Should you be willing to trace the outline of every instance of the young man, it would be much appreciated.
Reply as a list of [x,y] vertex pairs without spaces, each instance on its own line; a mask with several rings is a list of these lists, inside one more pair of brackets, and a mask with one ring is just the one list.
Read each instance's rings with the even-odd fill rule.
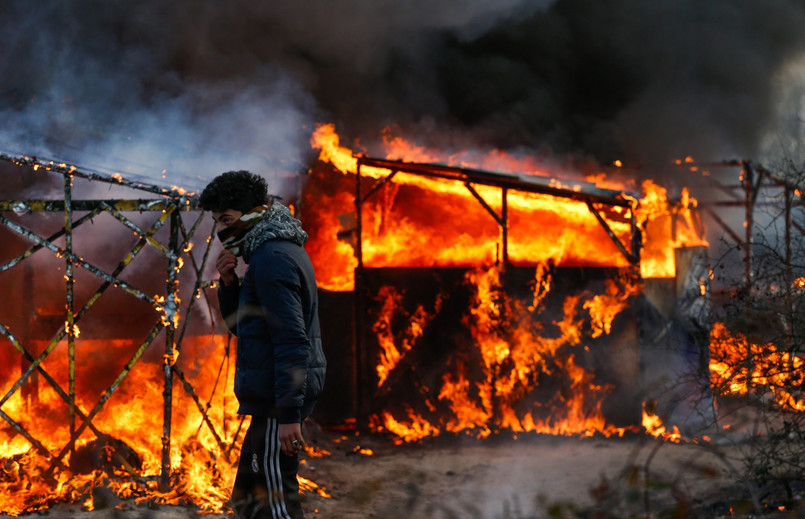
[[[239,517],[298,519],[303,517],[297,480],[298,454],[304,444],[300,423],[310,414],[324,383],[326,364],[322,349],[318,316],[317,287],[311,262],[303,247],[308,235],[288,208],[276,201],[269,201],[266,182],[262,177],[246,171],[229,171],[213,179],[201,194],[200,207],[212,212],[223,248],[216,261],[216,267],[220,275],[218,294],[220,310],[229,328],[238,337],[235,385],[240,414],[251,415],[251,423],[244,439],[232,496],[232,505]],[[248,265],[243,280],[239,279],[235,270],[240,257]]]

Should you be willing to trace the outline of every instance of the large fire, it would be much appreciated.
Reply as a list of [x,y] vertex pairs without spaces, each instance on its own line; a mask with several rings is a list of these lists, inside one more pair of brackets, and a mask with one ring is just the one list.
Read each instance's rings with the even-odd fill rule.
[[[93,509],[92,488],[105,485],[121,497],[161,503],[192,503],[203,509],[220,510],[226,499],[234,452],[225,447],[235,441],[240,429],[234,419],[237,406],[230,389],[215,391],[217,385],[230,386],[232,364],[223,374],[216,371],[227,348],[226,337],[210,336],[184,342],[182,358],[190,359],[202,357],[210,361],[184,366],[208,393],[199,396],[209,403],[209,417],[221,428],[225,444],[219,444],[204,423],[196,405],[186,392],[174,390],[171,490],[161,491],[158,487],[161,459],[162,401],[154,396],[162,394],[161,358],[144,358],[124,379],[109,402],[92,420],[93,426],[105,436],[101,439],[83,436],[61,462],[52,456],[33,448],[25,436],[6,433],[0,446],[3,473],[0,477],[0,506],[4,513],[14,515],[47,507],[56,500],[82,503],[86,509]],[[57,453],[69,440],[67,409],[64,402],[51,385],[40,382],[37,392],[25,400],[19,390],[3,403],[3,412],[19,420],[48,453]],[[99,393],[117,374],[114,364],[105,359],[130,358],[134,346],[130,340],[88,340],[79,338],[76,342],[78,351],[105,353],[77,361],[77,409],[92,409]],[[67,353],[63,345],[54,350],[41,364],[59,386],[67,387]]]
[[[500,229],[461,182],[435,179],[399,172],[371,200],[364,203],[361,239],[363,262],[366,267],[473,267],[464,280],[476,292],[465,319],[480,354],[485,375],[470,381],[463,366],[445,373],[439,384],[437,401],[426,398],[425,411],[447,405],[449,417],[408,408],[404,413],[381,412],[371,417],[374,430],[391,432],[398,441],[414,441],[443,432],[469,432],[481,438],[500,430],[554,434],[623,434],[626,429],[607,424],[601,413],[602,398],[613,388],[598,385],[572,352],[588,350],[588,341],[610,333],[612,321],[642,287],[637,279],[610,279],[604,292],[566,298],[563,318],[554,323],[559,332],[543,330],[535,310],[552,287],[548,265],[628,268],[630,264],[583,202],[546,195],[508,191],[507,197],[509,216],[509,259],[513,265],[537,265],[531,306],[507,298],[499,283]],[[357,264],[354,239],[355,181],[359,163],[353,151],[341,145],[333,125],[320,125],[310,139],[322,162],[333,168],[312,170],[307,205],[316,208],[309,217],[315,219],[311,252],[322,287],[331,290],[353,290],[352,274]],[[642,185],[642,196],[628,208],[616,207],[605,216],[608,224],[622,242],[629,242],[631,210],[635,212],[639,226],[644,230],[639,274],[644,278],[674,278],[674,248],[707,244],[693,212],[696,202],[685,189],[679,203],[671,205],[665,189],[648,179]],[[388,285],[377,293],[381,309],[373,328],[380,349],[376,366],[377,384],[381,389],[396,366],[408,355],[440,308],[441,295],[428,310],[421,306],[403,316],[408,324],[400,339],[392,334],[392,320],[399,319],[402,294]],[[410,143],[389,133],[384,140],[385,159],[455,166],[549,177],[549,172],[531,158],[521,159],[496,151],[482,156],[465,154],[448,155]],[[515,412],[519,400],[535,382],[536,373],[563,372],[563,390],[543,406],[556,410],[549,420],[528,412]],[[606,189],[631,190],[634,186],[597,172],[578,179]],[[500,190],[478,186],[475,190],[496,211],[501,210]],[[371,181],[381,181],[391,173],[388,169],[363,166],[360,173]],[[551,181],[558,187],[574,188],[574,180]],[[663,435],[655,423],[651,434]]]
[[[628,244],[633,214],[643,232],[639,272],[625,257],[584,202],[545,195],[508,191],[509,257],[513,266],[535,268],[528,302],[510,297],[503,288],[499,227],[463,184],[400,172],[363,205],[362,244],[364,266],[373,267],[461,267],[472,297],[461,322],[471,333],[479,365],[468,367],[466,359],[454,358],[425,403],[431,413],[408,407],[403,413],[379,412],[369,417],[371,429],[391,433],[397,442],[411,441],[446,433],[486,437],[497,432],[572,435],[620,435],[638,428],[616,426],[606,421],[601,404],[614,387],[595,380],[586,363],[592,342],[615,334],[613,323],[642,289],[642,278],[674,278],[674,248],[706,244],[694,213],[696,202],[685,189],[678,204],[669,202],[666,190],[648,179],[638,187],[597,174],[554,182],[568,189],[581,180],[603,188],[642,192],[628,207],[613,207],[603,215],[614,235]],[[161,503],[191,503],[211,512],[224,509],[234,470],[237,446],[248,424],[237,416],[226,336],[185,336],[179,356],[145,355],[114,390],[107,406],[95,404],[119,371],[103,359],[131,357],[138,346],[130,340],[100,340],[84,337],[75,323],[70,334],[79,352],[105,352],[78,359],[76,410],[98,409],[91,422],[104,437],[85,433],[68,453],[59,450],[70,443],[69,418],[63,395],[41,380],[34,396],[12,391],[2,400],[2,412],[22,424],[36,442],[7,428],[0,439],[0,511],[13,515],[44,508],[56,501],[80,502],[93,509],[93,487],[107,486],[120,496]],[[319,163],[312,168],[302,198],[303,221],[311,236],[307,248],[315,264],[320,289],[349,292],[355,288],[355,188],[357,161],[353,151],[341,145],[333,125],[320,125],[311,137],[311,145],[319,151]],[[370,325],[379,347],[374,373],[377,388],[385,386],[439,311],[445,296],[439,295],[430,307],[420,306],[404,315],[407,322],[402,340],[391,332],[401,312],[401,291],[386,285],[376,294],[381,310]],[[551,177],[536,160],[499,153],[446,155],[387,134],[385,158]],[[765,346],[752,345],[716,326],[711,340],[719,345],[711,365],[714,384],[730,383],[732,392],[748,391],[746,382],[773,387],[774,375],[738,371],[722,357],[750,353],[801,369],[802,362]],[[545,301],[553,292],[552,267],[607,267],[616,273],[596,292],[586,291],[568,296],[561,304],[558,317],[544,317]],[[170,490],[159,487],[162,418],[163,366],[166,361],[193,376],[196,393],[173,388]],[[68,355],[63,341],[41,364],[61,388],[70,384]],[[520,403],[542,377],[555,376],[559,390],[526,409]],[[180,326],[179,297],[156,300],[165,326]],[[643,411],[644,431],[677,442],[678,431],[667,432],[654,413]],[[499,190],[478,186],[475,191],[497,212],[503,207]],[[389,176],[387,169],[363,167],[360,173],[374,182]],[[802,411],[802,402],[791,395],[774,392],[781,403]],[[84,456],[90,461],[86,473],[77,473],[73,462]],[[327,494],[312,481],[303,480],[305,491]],[[2,382],[12,386],[20,374],[11,368]],[[206,408],[211,428],[197,408]]]
[[[570,296],[564,301],[562,319],[555,323],[559,336],[547,332],[533,314],[539,315],[540,301],[551,287],[549,269],[538,268],[534,286],[533,304],[525,305],[508,297],[503,291],[498,267],[470,269],[465,281],[476,288],[469,311],[465,318],[479,349],[482,363],[480,380],[472,384],[467,377],[469,367],[460,361],[458,370],[445,373],[437,399],[451,411],[438,415],[436,424],[410,411],[406,420],[399,420],[387,411],[373,418],[376,430],[387,430],[395,434],[398,441],[413,441],[438,434],[441,429],[453,433],[470,432],[479,437],[487,437],[494,431],[507,430],[515,433],[532,432],[556,435],[591,435],[597,433],[623,435],[627,429],[607,424],[601,413],[602,398],[610,389],[594,382],[593,377],[576,359],[576,354],[583,355],[585,347],[584,312],[592,325],[592,335],[608,334],[612,321],[627,300],[639,290],[639,285],[628,279],[608,280],[606,293],[588,297],[584,302],[580,296]],[[561,390],[548,394],[550,399],[537,403],[540,415],[533,411],[523,413],[520,409],[524,395],[533,391],[535,382],[543,377],[558,377]],[[385,376],[404,353],[386,341],[377,369],[380,386],[385,380]],[[390,322],[394,298],[390,295],[382,319]],[[552,410],[549,417],[541,416],[547,408]],[[387,323],[375,329],[388,330]],[[416,333],[409,337],[415,341]]]

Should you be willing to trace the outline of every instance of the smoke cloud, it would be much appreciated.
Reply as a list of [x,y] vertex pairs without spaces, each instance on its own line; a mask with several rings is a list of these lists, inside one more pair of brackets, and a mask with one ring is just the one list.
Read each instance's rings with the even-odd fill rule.
[[293,189],[284,180],[304,170],[312,155],[308,140],[316,123],[333,122],[342,136],[372,150],[386,126],[413,142],[450,151],[493,148],[581,157],[605,164],[618,159],[658,172],[673,159],[690,155],[701,160],[761,157],[773,147],[775,132],[788,131],[802,104],[805,5],[801,1],[663,0],[659,2],[558,0],[410,0],[313,0],[302,2],[109,0],[43,1],[7,0],[0,9],[0,150],[40,155],[84,166],[197,190],[220,171],[247,168],[267,176],[275,193]]

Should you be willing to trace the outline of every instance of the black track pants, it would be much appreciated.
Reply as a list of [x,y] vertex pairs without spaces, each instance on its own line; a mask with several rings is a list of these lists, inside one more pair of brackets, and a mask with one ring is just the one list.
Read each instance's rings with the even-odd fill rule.
[[303,519],[303,513],[299,499],[299,487],[297,477],[299,465],[298,454],[288,456],[281,452],[279,437],[279,422],[274,418],[253,416],[249,427],[244,438],[232,495],[232,506],[240,519]]

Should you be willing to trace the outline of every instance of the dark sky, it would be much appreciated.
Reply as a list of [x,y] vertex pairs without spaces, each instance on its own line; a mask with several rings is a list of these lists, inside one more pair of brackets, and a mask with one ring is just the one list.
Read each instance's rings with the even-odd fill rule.
[[502,149],[515,153],[536,153],[589,158],[603,164],[618,159],[660,169],[672,159],[689,155],[704,160],[756,158],[767,152],[769,132],[777,131],[781,119],[801,109],[805,35],[805,2],[790,0],[443,0],[320,0],[293,2],[197,0],[4,0],[0,9],[0,151],[48,156],[87,167],[151,176],[166,169],[170,182],[194,189],[222,170],[247,168],[272,176],[302,169],[312,156],[308,140],[316,123],[333,123],[348,145],[357,139],[371,153],[386,126],[409,140],[446,151]]

